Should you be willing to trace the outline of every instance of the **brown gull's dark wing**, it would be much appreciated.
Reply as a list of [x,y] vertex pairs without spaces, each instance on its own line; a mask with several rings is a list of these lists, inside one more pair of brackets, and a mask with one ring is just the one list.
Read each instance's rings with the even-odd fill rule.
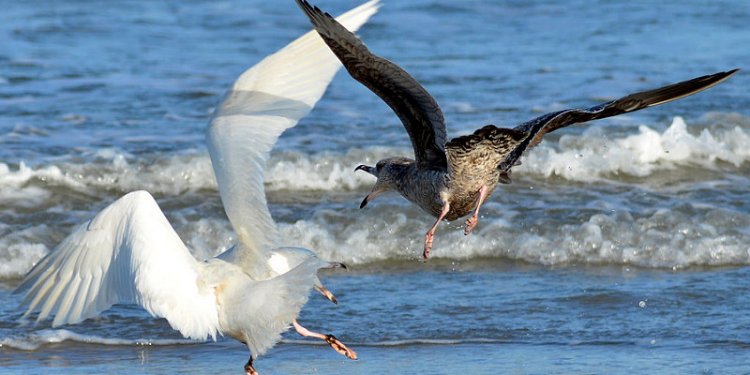
[[633,94],[586,109],[570,109],[546,114],[514,128],[515,130],[528,133],[529,137],[518,145],[498,167],[502,170],[508,170],[515,165],[526,149],[537,145],[545,134],[566,126],[635,111],[645,108],[662,104],[691,95],[711,87],[723,81],[739,70],[734,69],[729,71],[704,76],[666,86],[656,89]]
[[400,118],[410,137],[418,166],[429,168],[446,168],[446,160],[444,148],[446,141],[446,130],[442,111],[434,99],[412,76],[395,64],[370,52],[367,48],[356,36],[341,25],[327,13],[322,12],[318,7],[312,7],[306,0],[296,0],[301,9],[307,14],[315,29],[342,63],[351,76],[379,96]]

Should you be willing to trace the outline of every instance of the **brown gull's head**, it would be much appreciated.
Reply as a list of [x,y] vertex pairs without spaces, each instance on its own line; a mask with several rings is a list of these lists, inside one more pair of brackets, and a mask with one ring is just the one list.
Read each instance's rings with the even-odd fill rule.
[[364,208],[369,202],[382,193],[391,190],[397,190],[396,182],[403,177],[404,171],[407,166],[415,162],[411,159],[400,157],[393,157],[380,160],[375,167],[364,165],[360,165],[355,168],[355,171],[362,170],[376,177],[377,180],[371,191],[361,202],[360,208]]

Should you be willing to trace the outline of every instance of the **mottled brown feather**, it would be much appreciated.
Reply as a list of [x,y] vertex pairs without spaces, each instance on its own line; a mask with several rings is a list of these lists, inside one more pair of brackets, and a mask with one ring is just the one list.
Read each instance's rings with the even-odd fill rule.
[[[448,172],[452,181],[471,180],[484,183],[488,176],[492,176],[498,173],[497,168],[500,163],[530,135],[526,132],[505,128],[499,128],[493,125],[488,125],[477,130],[472,134],[455,138],[446,144],[446,152],[448,163]],[[510,174],[500,174],[497,178],[501,182],[510,184]]]

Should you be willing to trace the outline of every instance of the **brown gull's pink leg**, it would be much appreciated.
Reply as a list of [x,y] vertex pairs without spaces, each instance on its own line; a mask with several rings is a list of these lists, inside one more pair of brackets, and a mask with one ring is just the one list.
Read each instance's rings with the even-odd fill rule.
[[464,234],[469,235],[472,231],[478,222],[478,216],[480,207],[486,198],[487,196],[487,188],[484,184],[480,189],[476,207],[471,217],[466,220],[465,226],[465,230]]
[[434,238],[434,234],[439,224],[448,213],[450,210],[450,204],[446,201],[443,206],[441,213],[434,224],[429,231],[425,234],[425,243],[423,253],[423,259],[426,260],[429,258],[430,252]]

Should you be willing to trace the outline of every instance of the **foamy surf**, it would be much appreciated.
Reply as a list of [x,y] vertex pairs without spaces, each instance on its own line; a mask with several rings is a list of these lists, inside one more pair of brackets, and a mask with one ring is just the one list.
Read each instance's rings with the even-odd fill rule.
[[737,126],[730,129],[714,129],[705,128],[696,134],[690,132],[683,118],[675,117],[669,127],[661,132],[645,125],[639,125],[637,134],[616,138],[610,137],[602,128],[590,127],[581,136],[563,135],[558,144],[544,143],[527,154],[523,160],[523,165],[518,168],[518,173],[532,173],[547,176],[556,176],[575,181],[595,181],[605,179],[616,179],[616,175],[622,174],[640,177],[649,176],[659,171],[676,169],[683,166],[698,166],[708,169],[715,169],[719,163],[727,163],[737,168],[750,159],[750,135],[747,130]]
[[[80,192],[91,193],[97,190],[114,190],[124,192],[143,189],[157,195],[176,195],[203,190],[217,191],[216,182],[207,152],[196,150],[175,155],[163,156],[147,155],[141,159],[117,150],[105,149],[90,153],[88,157],[71,160],[55,160],[54,164],[31,166],[22,161],[15,165],[0,163],[0,205],[33,207],[43,203],[53,188],[64,188]],[[329,191],[358,189],[372,182],[365,173],[354,173],[354,168],[360,163],[376,163],[379,159],[395,154],[406,154],[408,150],[388,148],[374,148],[362,150],[350,150],[344,153],[325,152],[312,155],[307,155],[291,151],[272,154],[266,173],[266,189],[270,191],[291,190],[325,190]]]
[[0,280],[21,277],[40,259],[49,252],[49,248],[39,241],[48,237],[49,228],[45,225],[41,225],[29,228],[14,231],[6,225],[0,223],[0,231],[3,235],[0,239]]
[[[611,264],[663,268],[750,264],[750,215],[730,209],[724,204],[689,202],[670,210],[633,209],[612,211],[593,206],[586,209],[600,210],[571,223],[561,221],[555,208],[534,205],[550,191],[527,197],[519,183],[506,187],[518,198],[498,204],[503,188],[486,205],[480,225],[472,236],[464,237],[458,223],[443,224],[437,235],[434,256],[453,259],[499,257],[547,265],[574,264]],[[96,214],[60,206],[60,189],[113,199],[127,192],[144,188],[158,197],[179,197],[187,193],[198,195],[217,192],[209,155],[199,149],[178,154],[136,156],[113,149],[101,149],[32,166],[22,162],[12,165],[0,163],[0,206],[9,215],[42,211],[56,215],[58,225],[7,221],[0,226],[0,279],[18,279],[67,234],[70,222],[81,222]],[[558,142],[544,142],[528,154],[515,174],[531,182],[551,176],[577,182],[597,182],[599,186],[624,185],[623,191],[634,186],[622,176],[644,177],[646,182],[666,171],[683,175],[689,182],[654,188],[638,184],[647,193],[678,195],[705,189],[729,191],[732,185],[746,183],[739,172],[750,158],[750,131],[744,126],[750,121],[741,115],[706,116],[709,125],[694,131],[678,116],[662,132],[642,124],[636,132],[610,137],[600,128],[592,127],[579,135],[563,135]],[[289,245],[302,245],[316,250],[323,257],[356,265],[389,260],[415,260],[421,252],[422,237],[433,219],[399,198],[382,198],[362,212],[353,201],[340,206],[316,206],[312,212],[278,223]],[[373,164],[384,156],[407,155],[412,151],[388,146],[307,155],[290,150],[274,153],[269,161],[266,188],[275,196],[291,202],[299,191],[351,192],[369,190],[374,178],[364,173],[354,173],[353,168],[360,163]],[[199,208],[187,206],[164,209],[177,231],[200,260],[227,249],[236,239],[223,213],[206,214]],[[618,191],[602,193],[591,189],[586,195],[615,207],[630,207],[629,198]],[[701,182],[691,177],[696,168],[716,172],[717,179]],[[544,218],[528,222],[528,208],[532,208]],[[271,200],[272,210],[280,205]]]
[[[679,269],[696,266],[750,265],[750,217],[747,213],[708,207],[689,206],[669,210],[661,209],[637,218],[625,211],[593,214],[580,223],[560,224],[553,215],[527,223],[519,219],[518,212],[508,211],[507,216],[482,218],[473,235],[464,237],[460,222],[442,224],[437,234],[433,257],[460,260],[491,257],[522,261],[543,265],[591,264],[596,265],[628,265],[651,268],[668,268]],[[321,258],[340,261],[353,266],[392,260],[417,262],[421,254],[423,235],[431,220],[429,216],[408,207],[381,204],[364,213],[354,208],[345,211],[321,210],[308,220],[279,224],[281,234],[287,244],[307,247],[317,252]],[[208,258],[228,248],[235,240],[232,230],[223,218],[207,218],[195,223],[176,226],[176,230],[199,259]],[[2,240],[0,279],[16,278],[21,276],[49,250],[32,236],[18,234]]]
[[[514,169],[516,176],[528,176],[534,178],[554,176],[573,181],[616,181],[623,176],[646,177],[665,170],[678,170],[683,167],[697,167],[714,170],[724,167],[739,168],[750,159],[750,130],[742,127],[709,126],[699,131],[691,130],[681,117],[675,117],[668,128],[662,132],[642,124],[634,134],[612,137],[601,128],[592,126],[580,135],[563,135],[558,142],[544,142],[524,156],[522,165]],[[203,190],[216,191],[216,183],[207,153],[202,150],[187,151],[176,155],[146,155],[139,157],[114,149],[103,149],[86,153],[83,157],[56,159],[51,162],[31,166],[22,161],[14,165],[0,163],[0,205],[30,207],[39,206],[49,197],[51,188],[65,188],[81,192],[90,192],[94,190],[114,190],[122,192],[144,189],[158,195],[175,195]],[[302,190],[332,191],[366,189],[374,182],[371,176],[352,171],[359,164],[374,164],[381,158],[398,155],[411,155],[411,149],[387,147],[374,147],[363,149],[350,149],[343,152],[326,151],[310,155],[290,150],[274,153],[270,159],[266,177],[266,187],[269,191]]]
[[[594,214],[580,224],[561,224],[552,216],[526,224],[514,217],[498,218],[483,217],[475,232],[464,237],[461,222],[442,224],[436,236],[432,257],[460,260],[490,257],[517,260],[544,265],[590,264],[595,265],[628,265],[651,268],[666,268],[679,269],[696,266],[750,265],[750,214],[713,208],[683,207],[670,210],[662,209],[641,217],[634,217],[625,211],[606,214]],[[347,214],[328,212],[316,215],[313,220],[281,225],[282,237],[316,250],[321,257],[356,264],[398,259],[416,261],[421,255],[423,235],[430,222],[430,216],[422,215],[412,218],[390,207],[380,207],[369,219],[358,215],[355,220],[347,220]]]
[[196,341],[182,339],[137,339],[133,340],[120,338],[109,338],[93,335],[80,334],[64,329],[45,329],[21,334],[13,335],[8,337],[0,338],[0,348],[10,348],[20,350],[31,351],[36,350],[45,345],[69,342],[115,346],[156,346],[175,345],[194,344]]

